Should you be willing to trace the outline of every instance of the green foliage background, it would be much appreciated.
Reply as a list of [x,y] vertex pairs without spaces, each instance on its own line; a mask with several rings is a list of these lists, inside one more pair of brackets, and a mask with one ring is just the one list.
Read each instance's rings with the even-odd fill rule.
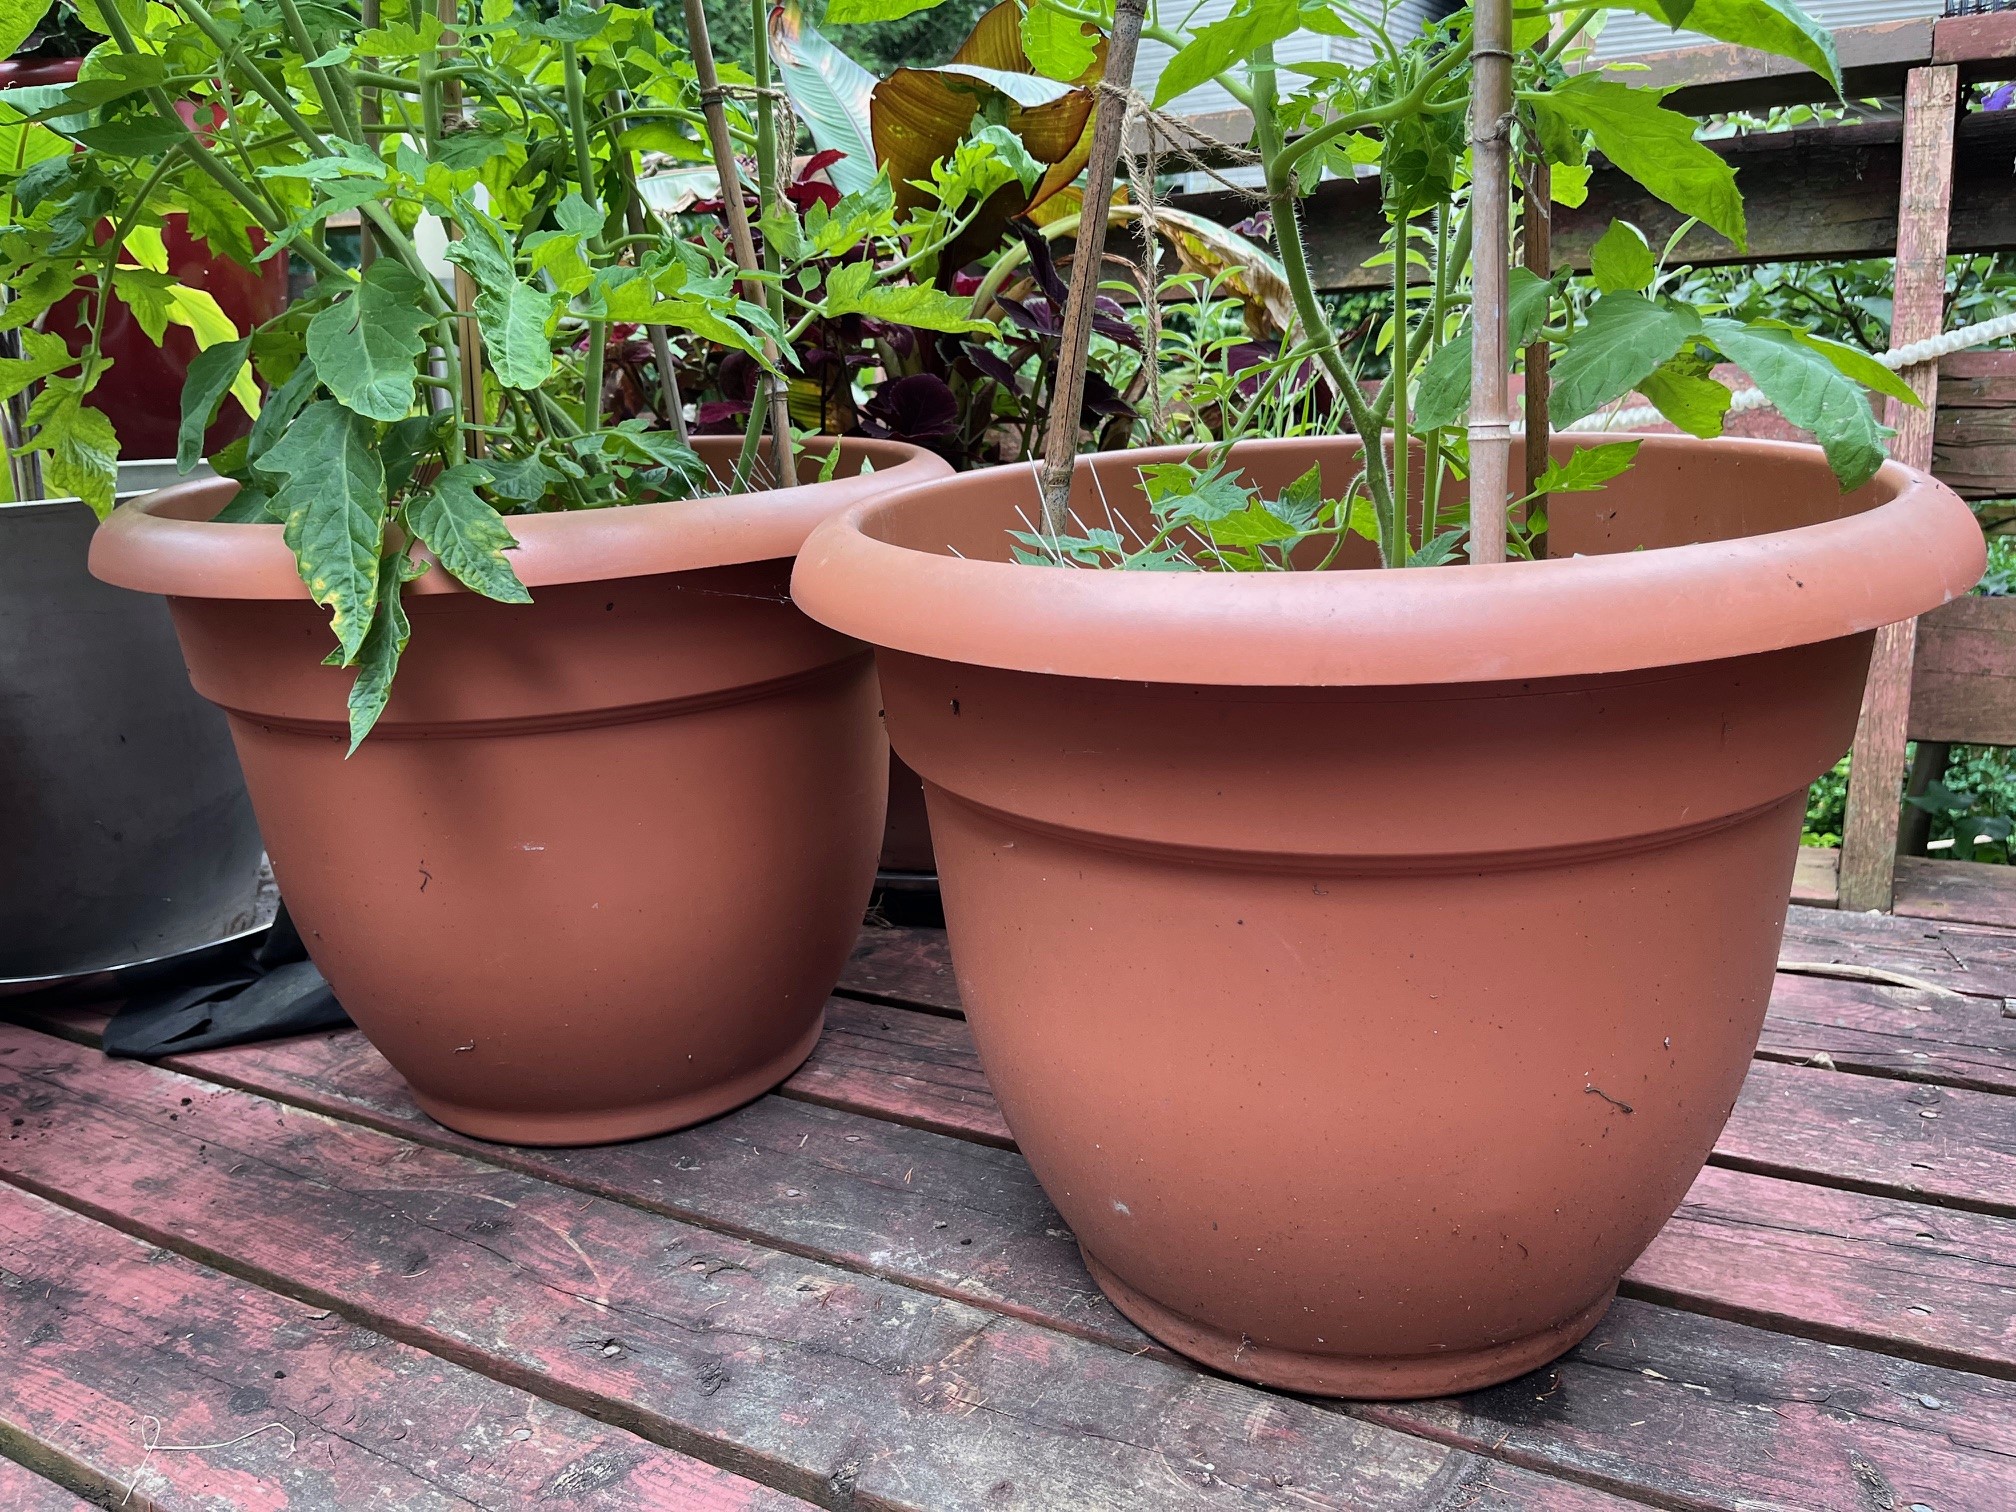
[[[833,27],[829,34],[838,47],[882,77],[904,64],[931,65],[947,62],[979,17],[990,7],[985,0],[949,0],[936,8],[895,21]],[[709,31],[716,53],[725,59],[747,60],[753,33],[754,8],[743,0],[705,0]],[[686,32],[679,0],[654,0],[660,26],[672,37],[683,40]],[[801,9],[815,26],[823,24],[827,0],[806,0]]]

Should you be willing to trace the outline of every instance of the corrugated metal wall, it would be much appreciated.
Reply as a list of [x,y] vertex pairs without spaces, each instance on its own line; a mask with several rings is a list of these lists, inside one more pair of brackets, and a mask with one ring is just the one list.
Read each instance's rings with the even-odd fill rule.
[[[1361,40],[1329,37],[1302,30],[1276,45],[1276,58],[1283,63],[1326,60],[1362,64],[1371,58],[1371,45]],[[1386,25],[1395,38],[1412,40],[1429,17],[1446,12],[1450,7],[1435,0],[1394,0],[1386,12]],[[1201,115],[1237,109],[1234,99],[1214,83],[1185,92],[1167,107],[1175,115]],[[1162,72],[1173,52],[1166,46],[1144,40],[1139,47],[1134,87],[1152,97]],[[1191,32],[1227,16],[1234,0],[1202,0],[1185,25]],[[1159,10],[1164,24],[1173,26],[1188,13],[1180,0],[1165,0]],[[1284,93],[1292,92],[1302,81],[1285,74],[1280,85]]]
[[[1593,55],[1598,59],[1613,59],[1687,46],[1712,45],[1712,40],[1687,31],[1678,32],[1653,19],[1636,13],[1610,12]],[[1943,0],[1801,0],[1801,7],[1819,23],[1831,30],[1943,14]]]
[[[1608,59],[1708,44],[1711,40],[1691,32],[1678,32],[1644,15],[1611,11],[1593,56]],[[1803,0],[1803,8],[1820,23],[1833,29],[1939,15],[1946,9],[1944,0]],[[1276,47],[1281,62],[1325,60],[1362,63],[1370,57],[1369,45],[1361,41],[1298,32]],[[1414,37],[1426,21],[1453,8],[1446,0],[1392,0],[1387,23],[1396,36]],[[1235,101],[1217,85],[1206,85],[1182,94],[1170,108],[1177,115],[1209,114],[1235,109]],[[1136,87],[1151,96],[1172,51],[1155,42],[1142,42],[1136,72]],[[1226,16],[1234,0],[1202,0],[1187,23],[1192,30]],[[1160,7],[1165,25],[1181,21],[1186,13],[1179,0]],[[1998,8],[2010,0],[1979,0],[1983,8]],[[1293,75],[1283,78],[1284,93],[1294,87]]]

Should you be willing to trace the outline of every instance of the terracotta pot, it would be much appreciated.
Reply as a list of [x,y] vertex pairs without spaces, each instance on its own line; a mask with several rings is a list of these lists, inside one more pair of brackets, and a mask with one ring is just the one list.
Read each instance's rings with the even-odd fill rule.
[[[353,1017],[437,1120],[476,1137],[540,1144],[593,1143],[655,1134],[714,1116],[775,1086],[809,1053],[868,896],[883,822],[887,756],[868,651],[797,613],[786,593],[791,554],[825,512],[948,470],[935,456],[893,442],[847,442],[845,472],[869,458],[876,471],[758,495],[513,518],[514,564],[536,602],[503,606],[463,590],[436,568],[408,588],[413,637],[384,719],[354,757],[344,760],[348,673],[320,666],[329,638],[323,614],[307,599],[278,526],[210,524],[233,484],[182,485],[116,510],[93,542],[91,570],[118,585],[167,595],[195,688],[225,709],[279,884],[314,958]],[[715,462],[739,443],[701,443]]]
[[[1896,464],[1846,498],[1808,446],[1649,438],[1635,471],[1603,492],[1554,500],[1554,560],[1505,566],[1257,575],[1122,573],[1010,566],[1004,532],[1037,507],[1028,467],[950,477],[828,520],[801,552],[793,592],[812,618],[875,644],[892,741],[924,778],[959,988],[990,1080],[1020,1145],[1115,1305],[1155,1336],[1214,1367],[1280,1388],[1357,1397],[1418,1397],[1501,1382],[1560,1354],[1596,1323],[1623,1272],[1677,1207],[1732,1106],[1762,1025],[1808,786],[1850,744],[1874,629],[1963,593],[1984,565],[1980,530],[1950,491]],[[1232,455],[1262,487],[1280,489],[1320,458],[1333,495],[1354,470],[1355,441],[1248,443]],[[1139,513],[1137,464],[1178,456],[1167,450],[1080,460],[1077,509]]]
[[936,871],[922,781],[900,758],[892,757],[887,807],[887,819],[878,865],[879,871],[919,877]]

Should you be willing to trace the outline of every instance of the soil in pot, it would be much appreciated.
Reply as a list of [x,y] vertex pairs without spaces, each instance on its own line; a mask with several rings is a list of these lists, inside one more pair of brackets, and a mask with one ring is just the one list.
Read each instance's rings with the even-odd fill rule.
[[[1946,489],[1895,464],[1844,498],[1815,448],[1653,437],[1634,471],[1604,492],[1556,499],[1553,560],[1494,567],[1266,574],[1118,573],[1009,565],[1006,532],[1037,512],[1028,468],[952,477],[834,518],[803,550],[793,589],[815,619],[876,644],[892,741],[925,781],[953,956],[976,1043],[1012,1130],[1108,1296],[1149,1333],[1211,1365],[1280,1388],[1374,1399],[1462,1391],[1511,1378],[1566,1350],[1602,1316],[1621,1275],[1682,1200],[1732,1105],[1762,1025],[1808,785],[1851,741],[1874,628],[1964,592],[1982,566],[1979,527]],[[1334,496],[1354,469],[1350,441],[1243,445],[1233,456],[1265,491],[1280,490],[1318,459]],[[1080,512],[1138,507],[1137,465],[1177,453],[1080,459]]]
[[[173,489],[115,513],[93,546],[93,571],[121,585],[167,594],[196,689],[226,710],[280,885],[309,950],[347,1010],[439,1121],[476,1137],[539,1144],[593,1143],[655,1134],[718,1114],[776,1085],[808,1054],[869,893],[882,829],[888,767],[869,652],[798,613],[786,593],[791,554],[824,512],[946,470],[936,458],[895,443],[849,443],[834,481],[736,497],[516,518],[514,564],[535,602],[505,606],[466,592],[437,570],[408,588],[413,636],[384,718],[352,758],[344,759],[348,675],[322,667],[327,624],[306,596],[277,526],[209,524],[233,486],[213,483]],[[737,443],[702,442],[711,462]]]

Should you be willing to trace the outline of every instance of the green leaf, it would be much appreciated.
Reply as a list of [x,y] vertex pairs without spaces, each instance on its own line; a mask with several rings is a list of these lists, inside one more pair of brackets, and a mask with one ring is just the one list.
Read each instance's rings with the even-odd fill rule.
[[79,360],[71,354],[66,343],[60,336],[29,328],[20,332],[23,357],[0,359],[0,401],[11,399],[42,379],[74,365]]
[[1190,41],[1170,59],[1158,81],[1153,103],[1158,110],[1180,95],[1207,82],[1236,65],[1247,61],[1261,48],[1291,35],[1301,24],[1296,0],[1239,0],[1227,17],[1196,30]]
[[317,313],[306,328],[307,354],[322,382],[341,404],[361,416],[388,421],[403,418],[413,407],[417,367],[427,345],[421,333],[432,323],[421,281],[390,258],[374,262],[347,297]]
[[1712,361],[1692,345],[1640,381],[1637,390],[1682,432],[1705,439],[1720,437],[1732,397],[1730,390],[1712,376]]
[[1529,497],[1545,494],[1599,490],[1610,481],[1629,469],[1642,443],[1638,439],[1578,447],[1564,460],[1552,461],[1533,485]]
[[1588,164],[1554,164],[1550,173],[1550,197],[1553,202],[1572,208],[1580,207],[1587,201],[1589,180],[1592,170]]
[[1862,350],[1774,320],[1762,320],[1753,324],[1789,330],[1804,345],[1823,354],[1848,378],[1878,392],[1913,407],[1922,407],[1923,402],[1898,373],[1884,366]]
[[932,163],[926,184],[946,211],[954,211],[970,201],[981,202],[1006,185],[1017,182],[1028,188],[1044,176],[1044,168],[1015,133],[1000,124],[988,124],[957,143],[948,155]]
[[513,603],[531,603],[531,597],[502,553],[518,546],[501,515],[475,491],[493,480],[486,466],[464,463],[443,472],[433,485],[406,505],[405,518],[415,534],[459,582],[490,599]]
[[1591,248],[1590,258],[1591,274],[1602,293],[1623,291],[1642,292],[1650,287],[1657,273],[1655,258],[1642,233],[1627,221],[1613,220],[1609,227]]
[[1073,85],[1036,74],[1016,72],[956,62],[943,65],[932,71],[941,76],[963,77],[984,84],[1025,109],[1035,109],[1055,102],[1075,92]]
[[387,704],[400,659],[410,639],[410,623],[402,602],[401,590],[410,564],[403,553],[392,553],[380,561],[375,607],[369,628],[356,659],[358,670],[348,700],[350,742],[345,758],[353,754],[375,725]]
[[[827,167],[828,176],[843,195],[861,193],[874,182],[878,167],[871,134],[871,96],[878,79],[806,21],[794,3],[773,8],[770,23],[770,49],[780,80],[795,111],[808,130],[817,149],[843,152],[844,156]],[[828,19],[836,19],[829,7]]]
[[256,524],[285,523],[271,512],[271,495],[266,489],[253,485],[241,483],[236,493],[212,519],[212,523],[251,523]]
[[[1433,353],[1416,380],[1413,407],[1415,425],[1423,431],[1461,424],[1467,416],[1471,396],[1472,330],[1467,324],[1460,333]],[[1546,323],[1553,286],[1528,269],[1514,268],[1509,271],[1507,307],[1510,351],[1515,354],[1534,340]]]
[[1694,138],[1695,120],[1662,107],[1663,91],[1630,87],[1584,72],[1543,94],[1521,94],[1546,117],[1590,131],[1599,150],[1616,166],[1670,206],[1709,225],[1740,249],[1747,244],[1743,208],[1731,164]]
[[1226,471],[1223,461],[1215,461],[1203,469],[1187,461],[1144,465],[1139,470],[1146,493],[1157,518],[1209,527],[1258,503],[1254,491]]
[[1700,318],[1690,309],[1656,303],[1634,292],[1604,294],[1590,307],[1586,321],[1554,358],[1548,416],[1555,429],[1561,429],[1632,391],[1644,379],[1701,331]]
[[1025,53],[1032,68],[1046,77],[1069,82],[1081,79],[1096,63],[1098,37],[1081,17],[1069,14],[1044,0],[1031,0],[1021,20],[1021,37]]
[[182,393],[182,409],[176,452],[177,467],[186,472],[201,459],[204,435],[231,386],[245,366],[252,345],[250,336],[233,341],[214,344],[199,352],[189,365]]
[[1854,488],[1870,479],[1886,458],[1882,431],[1863,389],[1844,375],[1827,354],[1800,340],[1798,334],[1775,325],[1751,325],[1717,316],[1704,322],[1705,338],[1749,375],[1789,422],[1815,436],[1843,488]]
[[248,438],[247,457],[255,467],[262,456],[278,442],[313,396],[319,381],[312,361],[304,357],[294,368],[285,381],[266,400]]
[[604,214],[584,198],[577,189],[571,191],[555,205],[554,218],[561,229],[580,239],[586,240],[600,234],[604,224]]
[[933,287],[879,282],[875,267],[866,261],[842,264],[829,275],[820,308],[830,318],[853,314],[902,325],[950,333],[992,332],[992,323],[971,318],[971,300],[957,298]]
[[140,116],[129,119],[101,124],[71,133],[73,139],[90,150],[118,157],[147,159],[156,157],[189,135],[179,122],[170,122],[154,116]]
[[1669,0],[1615,0],[1616,8],[1634,10],[1671,25],[1719,40],[1793,59],[1825,78],[1839,95],[1843,88],[1836,51],[1830,31],[1789,0]]
[[491,492],[498,497],[528,507],[537,507],[564,475],[535,455],[521,458],[493,457],[485,460],[485,467],[492,475]]
[[26,420],[37,432],[21,450],[47,454],[43,470],[46,494],[50,497],[76,497],[86,502],[102,520],[113,507],[117,473],[118,441],[110,419],[100,411],[83,403],[85,389],[79,379],[49,379],[28,410]]
[[0,58],[10,58],[40,23],[51,7],[52,0],[0,0]]
[[1448,564],[1455,559],[1457,544],[1466,533],[1468,527],[1458,526],[1443,531],[1410,554],[1407,563],[1408,567],[1428,567]]
[[342,665],[354,664],[375,617],[386,512],[385,481],[375,425],[334,399],[311,403],[270,449],[253,464],[261,471],[287,479],[275,493],[272,509],[284,519],[286,542],[296,555],[298,570],[314,601],[329,610]]
[[537,389],[552,373],[555,365],[547,330],[557,308],[557,297],[535,289],[515,278],[498,288],[482,288],[474,300],[474,310],[492,372],[504,387],[520,390]]
[[1204,528],[1214,544],[1222,546],[1247,547],[1287,542],[1302,534],[1295,527],[1277,516],[1257,500],[1241,511],[1213,521]]
[[828,24],[857,24],[897,20],[934,7],[942,0],[833,0],[824,13]]

